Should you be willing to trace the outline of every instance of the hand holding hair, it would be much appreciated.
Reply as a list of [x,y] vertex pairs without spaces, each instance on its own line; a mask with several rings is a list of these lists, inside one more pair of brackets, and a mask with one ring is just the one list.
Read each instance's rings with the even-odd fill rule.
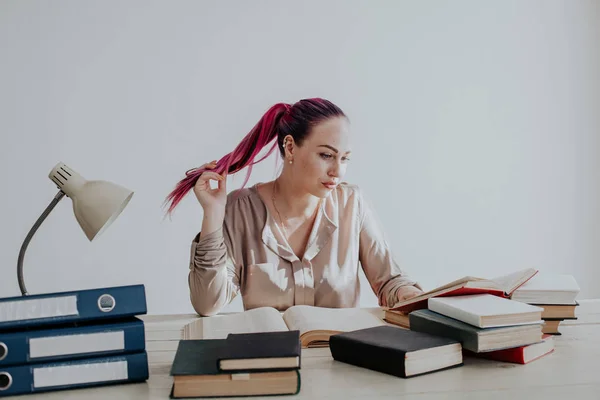
[[[205,213],[225,209],[227,199],[226,182],[226,174],[222,175],[212,171],[207,171],[215,168],[217,164],[216,160],[212,161],[212,162],[204,164],[201,168],[206,169],[199,177],[193,188],[195,194]],[[215,189],[211,188],[210,181],[212,180],[217,181],[219,186]]]

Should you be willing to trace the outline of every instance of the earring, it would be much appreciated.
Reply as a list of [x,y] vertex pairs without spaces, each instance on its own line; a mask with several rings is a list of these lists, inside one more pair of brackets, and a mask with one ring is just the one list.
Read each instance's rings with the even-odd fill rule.
[[293,164],[293,160],[291,158],[289,161],[289,164]]

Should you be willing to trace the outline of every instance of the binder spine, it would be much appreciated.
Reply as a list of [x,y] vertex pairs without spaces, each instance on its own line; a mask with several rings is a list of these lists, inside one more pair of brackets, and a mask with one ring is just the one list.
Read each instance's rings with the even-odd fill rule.
[[0,334],[0,369],[4,366],[63,360],[81,359],[96,356],[105,356],[113,354],[130,353],[145,350],[145,335],[143,322],[135,317],[125,322],[103,324],[83,325],[67,328],[22,331]]
[[138,382],[146,380],[149,376],[147,355],[144,351],[139,353],[109,357],[96,357],[75,361],[68,361],[57,363],[43,363],[12,367],[0,368],[0,397],[31,393],[122,383],[131,382]]
[[125,286],[83,290],[71,292],[57,293],[0,299],[0,329],[40,326],[61,323],[109,319],[146,314],[147,310],[144,285]]

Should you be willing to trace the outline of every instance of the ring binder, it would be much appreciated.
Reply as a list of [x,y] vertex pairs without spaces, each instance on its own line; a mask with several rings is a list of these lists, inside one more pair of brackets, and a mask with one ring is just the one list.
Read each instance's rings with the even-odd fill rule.
[[8,350],[3,360],[0,360],[0,370],[5,370],[5,366],[21,365],[30,363],[55,360],[83,359],[95,356],[104,355],[137,352],[144,350],[145,346],[145,334],[143,321],[135,317],[125,319],[113,320],[109,322],[96,321],[66,324],[55,326],[49,329],[43,327],[30,329],[22,331],[15,330],[3,332],[0,329],[0,341]]
[[5,298],[0,298],[0,330],[30,327],[38,327],[44,325],[55,325],[61,323],[78,322],[103,319],[108,320],[146,314],[147,310],[144,284],[132,285],[71,291]]

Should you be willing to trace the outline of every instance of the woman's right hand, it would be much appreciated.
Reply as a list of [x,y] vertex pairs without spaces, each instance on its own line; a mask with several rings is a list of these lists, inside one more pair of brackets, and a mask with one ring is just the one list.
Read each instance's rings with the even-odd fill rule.
[[[224,210],[227,202],[226,181],[226,177],[215,172],[209,171],[204,171],[197,180],[193,190],[204,211],[212,211],[217,209]],[[216,160],[202,166],[201,168],[212,169],[216,167]],[[218,182],[218,187],[214,189],[211,188],[210,183],[211,179]]]

